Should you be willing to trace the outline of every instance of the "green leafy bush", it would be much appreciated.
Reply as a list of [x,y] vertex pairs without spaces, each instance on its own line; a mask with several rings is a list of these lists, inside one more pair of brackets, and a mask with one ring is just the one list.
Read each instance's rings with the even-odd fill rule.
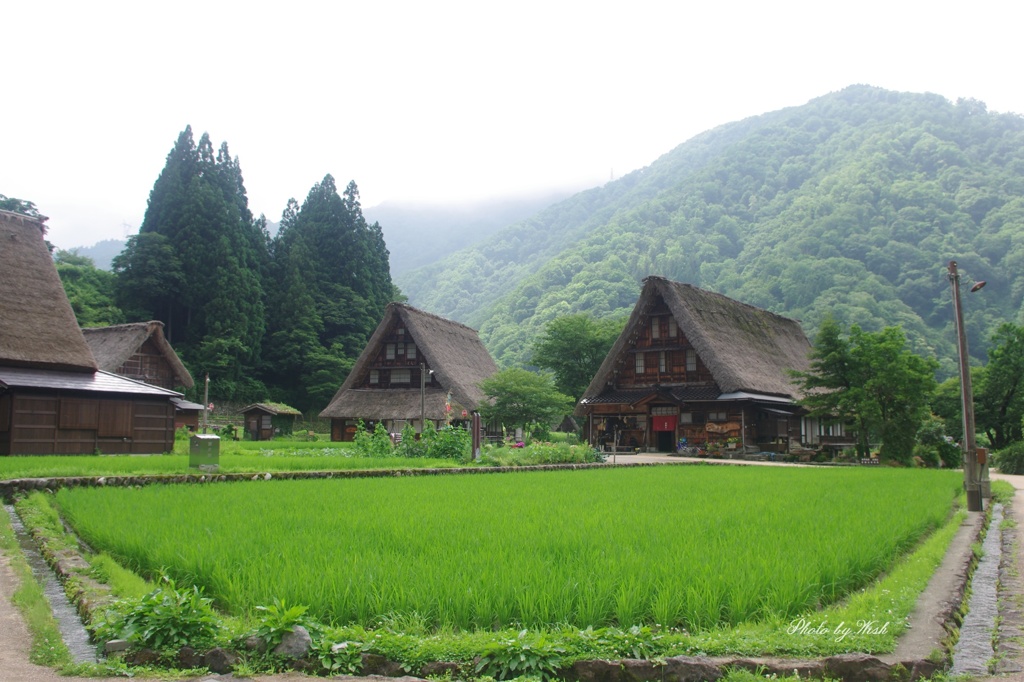
[[318,660],[325,671],[330,675],[359,675],[362,669],[362,657],[365,647],[362,643],[353,641],[331,642],[328,638],[324,638],[317,649]]
[[399,456],[414,458],[428,457],[427,447],[426,443],[418,438],[414,428],[410,424],[406,424],[401,433],[401,441],[396,449]]
[[993,454],[994,464],[1002,474],[1024,474],[1024,442],[1017,442]]
[[514,638],[498,640],[487,645],[484,649],[476,666],[476,673],[491,676],[499,680],[506,680],[526,676],[536,676],[543,680],[553,679],[561,665],[566,650],[548,640],[546,634],[538,632],[532,633],[524,629]]
[[161,575],[159,587],[138,599],[121,600],[113,603],[95,629],[95,637],[100,640],[125,639],[140,646],[153,649],[178,648],[187,645],[198,647],[211,642],[217,637],[220,622],[212,607],[212,600],[204,596],[202,588],[194,586],[190,589],[178,589],[174,581],[167,575]]
[[271,606],[257,606],[256,609],[262,613],[259,620],[260,624],[257,630],[256,634],[264,639],[270,649],[280,643],[285,633],[292,632],[296,626],[304,624],[303,617],[309,607],[302,605],[296,605],[288,606],[284,600],[279,600],[275,597]]
[[471,447],[471,436],[468,431],[460,427],[448,426],[437,430],[426,428],[421,438],[427,447],[427,457],[442,459],[454,459],[466,461],[469,459]]
[[377,423],[372,433],[368,432],[363,422],[359,420],[354,437],[355,449],[362,456],[380,458],[390,457],[394,455],[394,447],[390,435],[381,422]]

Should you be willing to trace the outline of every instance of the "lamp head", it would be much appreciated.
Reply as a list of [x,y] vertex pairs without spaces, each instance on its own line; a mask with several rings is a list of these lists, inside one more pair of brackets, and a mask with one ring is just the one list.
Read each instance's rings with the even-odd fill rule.
[[978,282],[977,282],[971,287],[970,292],[975,292],[981,289],[985,286],[987,282],[985,281],[980,281]]

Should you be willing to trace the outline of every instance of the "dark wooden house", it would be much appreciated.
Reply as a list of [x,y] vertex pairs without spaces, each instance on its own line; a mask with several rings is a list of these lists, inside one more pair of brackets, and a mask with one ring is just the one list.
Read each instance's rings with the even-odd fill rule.
[[159,321],[143,322],[81,329],[99,369],[157,386],[169,389],[194,387],[193,378],[165,337],[163,323]]
[[803,412],[797,403],[800,395],[788,371],[809,369],[810,344],[798,322],[709,291],[658,277],[647,277],[629,321],[578,404],[574,414],[585,419],[585,430],[591,443],[611,449],[674,452],[682,445],[784,451],[803,441]]
[[100,370],[77,323],[44,240],[46,220],[0,210],[0,455],[21,454],[161,453],[172,450],[174,442],[174,399],[181,394]]
[[400,303],[390,303],[383,318],[343,384],[320,417],[331,419],[332,440],[353,440],[359,419],[369,427],[381,422],[389,432],[398,433],[408,424],[421,433],[424,419],[442,425],[446,420],[466,424],[485,398],[479,383],[499,370],[474,329]]
[[279,403],[258,403],[247,406],[241,410],[244,421],[246,433],[251,440],[269,440],[278,435],[289,435],[293,433],[296,419],[301,417],[301,412],[289,406]]

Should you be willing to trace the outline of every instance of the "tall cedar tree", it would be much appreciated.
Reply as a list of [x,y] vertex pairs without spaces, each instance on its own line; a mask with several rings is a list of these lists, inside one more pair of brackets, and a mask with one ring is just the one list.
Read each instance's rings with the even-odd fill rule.
[[263,277],[266,261],[265,221],[252,219],[238,161],[230,157],[226,143],[215,153],[207,133],[194,145],[191,128],[186,126],[169,154],[164,168],[154,184],[139,235],[132,238],[113,266],[118,278],[119,305],[137,318],[163,320],[168,337],[195,375],[211,374],[211,393],[217,398],[242,400],[263,399],[264,388],[250,378],[257,366],[265,324]]
[[395,291],[390,276],[388,253],[379,224],[368,225],[363,216],[355,183],[351,182],[340,196],[332,176],[328,175],[312,188],[300,208],[293,198],[284,211],[278,233],[271,246],[274,287],[269,302],[269,328],[265,352],[267,380],[282,389],[284,398],[301,410],[324,407],[364,347]]

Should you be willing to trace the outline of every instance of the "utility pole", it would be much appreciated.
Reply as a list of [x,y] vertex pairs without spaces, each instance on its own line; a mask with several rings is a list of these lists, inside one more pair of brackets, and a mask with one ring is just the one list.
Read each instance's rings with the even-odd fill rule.
[[980,480],[980,475],[975,438],[975,419],[967,340],[964,328],[960,294],[960,279],[956,261],[950,260],[948,266],[948,277],[951,283],[958,341],[959,369],[961,381],[961,390],[963,435],[962,442],[964,477],[964,485],[967,497],[967,507],[969,512],[983,512],[983,501]]

